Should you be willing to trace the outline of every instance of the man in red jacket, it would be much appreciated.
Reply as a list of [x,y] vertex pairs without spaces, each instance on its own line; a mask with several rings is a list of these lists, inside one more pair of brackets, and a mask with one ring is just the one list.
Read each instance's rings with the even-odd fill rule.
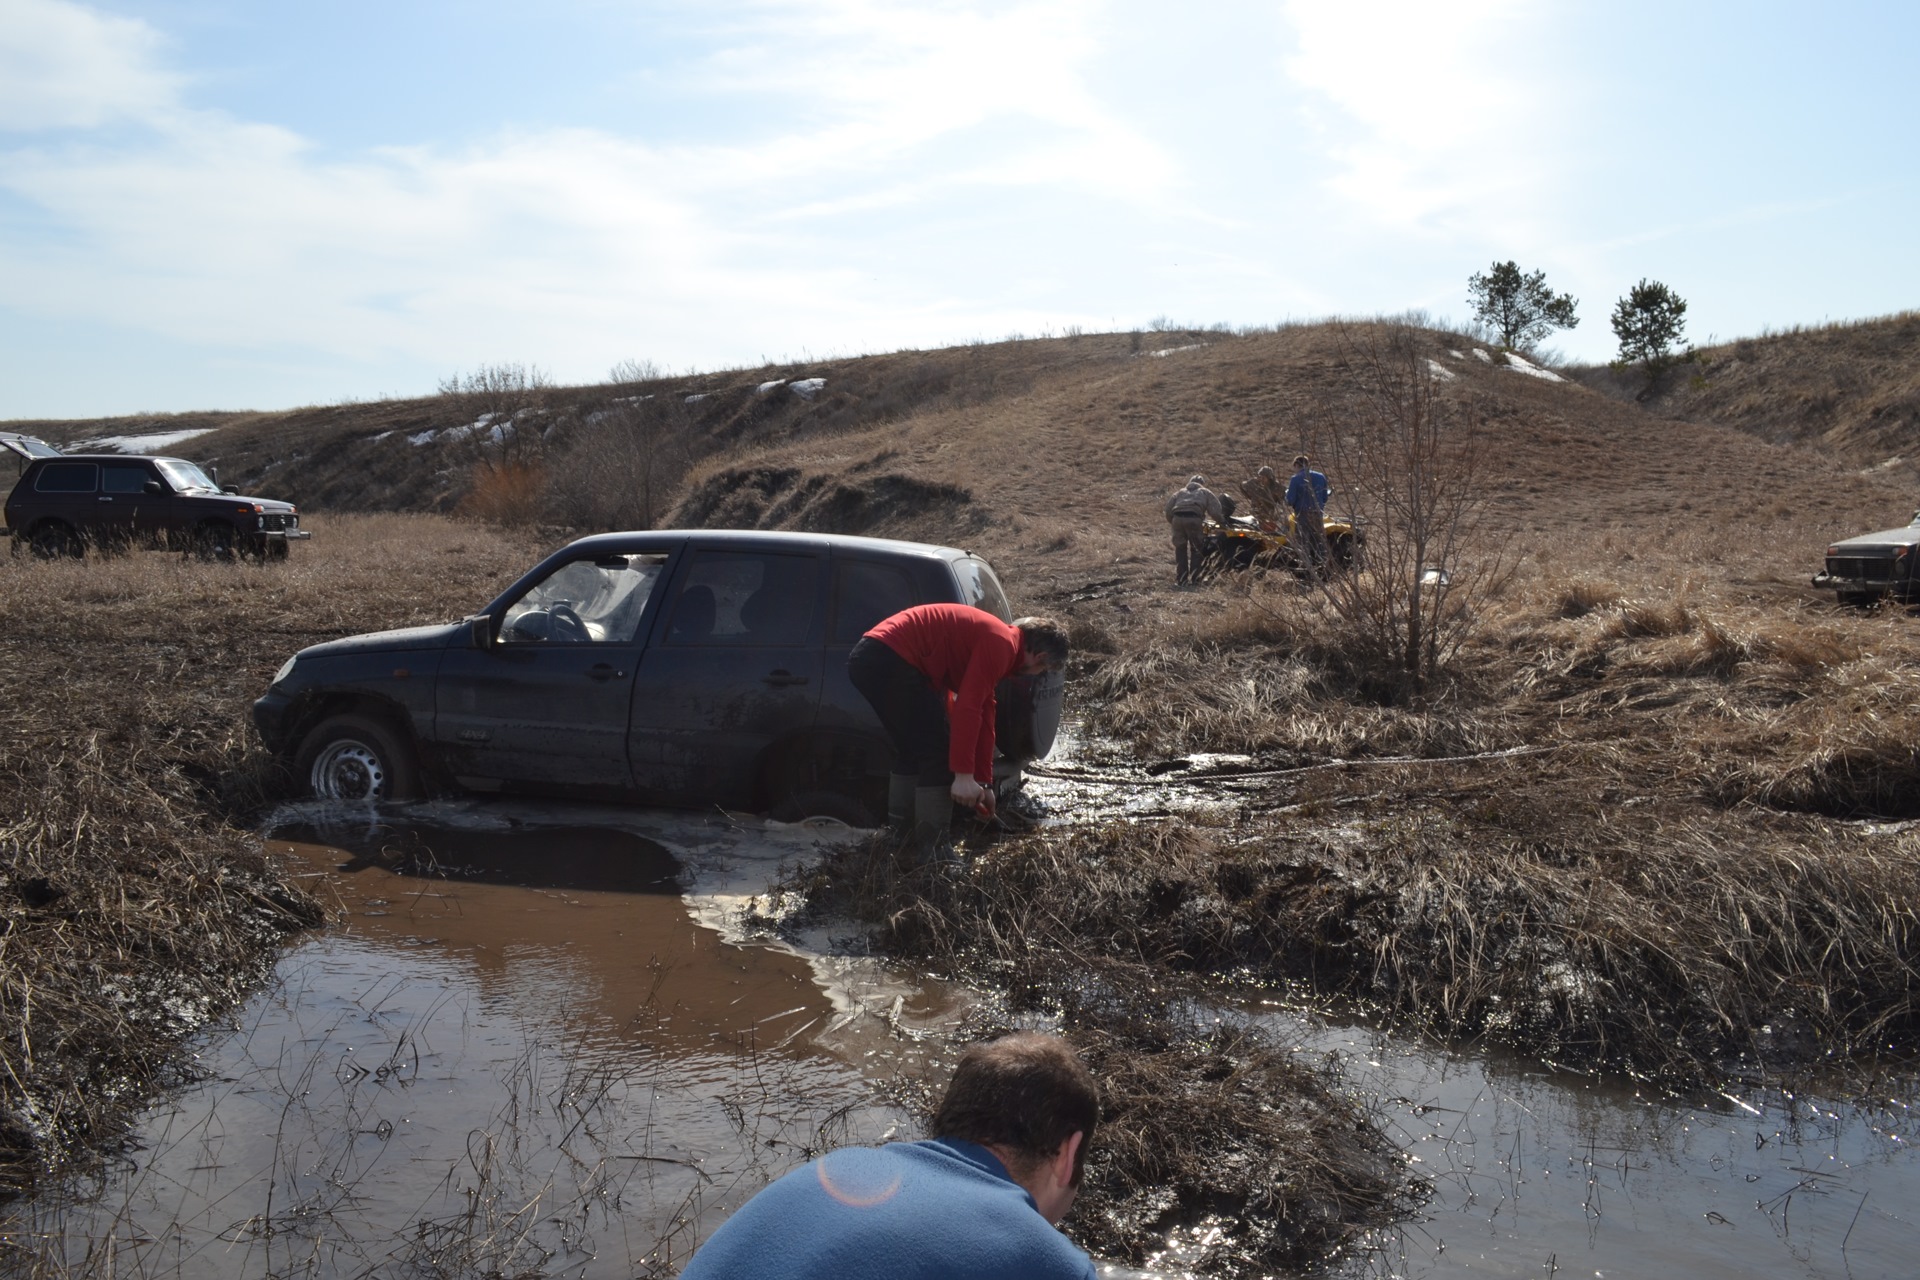
[[996,684],[1014,673],[1034,675],[1063,668],[1069,650],[1064,628],[1048,618],[1027,617],[1009,624],[980,609],[955,603],[915,606],[895,614],[870,629],[848,656],[849,679],[874,708],[895,750],[889,794],[889,821],[931,836],[945,830],[953,803],[990,816],[994,811],[993,773]]

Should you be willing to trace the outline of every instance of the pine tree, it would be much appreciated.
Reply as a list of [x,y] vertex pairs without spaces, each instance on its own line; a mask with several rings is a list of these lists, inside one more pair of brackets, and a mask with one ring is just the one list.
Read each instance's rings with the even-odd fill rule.
[[1499,334],[1502,345],[1511,350],[1528,350],[1554,329],[1570,329],[1577,326],[1576,303],[1570,294],[1555,295],[1546,285],[1543,271],[1523,274],[1515,262],[1495,263],[1486,274],[1476,273],[1469,278],[1469,291],[1476,318]]

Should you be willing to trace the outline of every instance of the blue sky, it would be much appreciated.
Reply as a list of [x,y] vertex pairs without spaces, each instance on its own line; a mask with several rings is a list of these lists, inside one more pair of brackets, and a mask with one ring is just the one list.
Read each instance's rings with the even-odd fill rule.
[[599,0],[262,3],[257,0],[0,0],[0,419],[297,406],[432,392],[441,379],[503,361],[537,367],[558,382],[594,382],[628,358],[675,372],[1153,323],[1246,325],[1414,310],[1464,321],[1468,275],[1510,258],[1579,298],[1580,325],[1546,344],[1572,360],[1611,357],[1610,309],[1641,277],[1664,281],[1690,302],[1688,336],[1697,342],[1920,308],[1919,6],[1909,4],[1308,0],[1170,5],[1139,0]]

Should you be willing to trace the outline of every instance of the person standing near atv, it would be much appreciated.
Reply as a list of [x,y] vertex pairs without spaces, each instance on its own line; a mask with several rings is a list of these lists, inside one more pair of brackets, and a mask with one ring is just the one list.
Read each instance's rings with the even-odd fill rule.
[[867,631],[848,656],[849,680],[875,710],[894,750],[888,806],[890,822],[931,843],[948,825],[954,803],[991,817],[995,808],[991,769],[995,746],[995,685],[1014,674],[1037,675],[1064,668],[1069,648],[1064,628],[1050,619],[1026,616],[1010,624],[973,606],[945,603],[915,606],[892,615]]
[[1277,526],[1279,513],[1284,499],[1284,491],[1273,468],[1269,466],[1261,466],[1255,476],[1243,482],[1241,488],[1258,523],[1264,528],[1271,529]]
[[1319,471],[1310,469],[1308,455],[1301,454],[1294,459],[1294,470],[1286,491],[1285,502],[1294,514],[1295,532],[1306,566],[1318,572],[1328,557],[1328,547],[1324,529],[1324,510],[1331,493],[1327,477]]
[[1204,521],[1210,516],[1221,525],[1225,524],[1224,512],[1218,497],[1207,487],[1203,476],[1193,475],[1185,487],[1174,492],[1165,503],[1165,514],[1170,526],[1176,561],[1176,586],[1198,582],[1205,553]]

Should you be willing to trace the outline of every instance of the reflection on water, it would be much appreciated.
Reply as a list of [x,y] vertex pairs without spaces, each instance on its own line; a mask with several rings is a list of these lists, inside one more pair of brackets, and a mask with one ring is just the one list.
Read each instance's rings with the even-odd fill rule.
[[1354,1091],[1368,1099],[1435,1193],[1418,1221],[1392,1233],[1358,1271],[1377,1278],[1686,1276],[1695,1279],[1830,1276],[1869,1280],[1914,1276],[1913,1244],[1920,1236],[1920,1167],[1911,1150],[1914,1134],[1911,1099],[1882,1097],[1859,1104],[1771,1095],[1688,1105],[1643,1095],[1622,1084],[1580,1080],[1493,1055],[1454,1055],[1367,1028],[1304,1024],[1292,1014],[1269,1014],[1263,1021],[1313,1052],[1336,1052]]
[[[675,877],[697,878],[658,841],[604,828],[401,830],[374,824],[359,832],[350,850],[279,840],[271,846],[336,911],[336,924],[292,949],[231,1032],[206,1037],[193,1062],[203,1077],[145,1118],[127,1158],[92,1199],[48,1196],[14,1209],[6,1234],[89,1272],[238,1277],[433,1274],[635,1275],[671,1273],[698,1239],[762,1184],[829,1143],[881,1140],[907,1119],[875,1098],[874,1081],[919,1070],[920,1047],[903,1042],[871,1077],[814,1042],[837,1012],[804,961],[776,949],[734,946],[690,916]],[[715,859],[727,839],[706,833],[684,842],[693,863]],[[452,876],[413,874],[431,864]]]

